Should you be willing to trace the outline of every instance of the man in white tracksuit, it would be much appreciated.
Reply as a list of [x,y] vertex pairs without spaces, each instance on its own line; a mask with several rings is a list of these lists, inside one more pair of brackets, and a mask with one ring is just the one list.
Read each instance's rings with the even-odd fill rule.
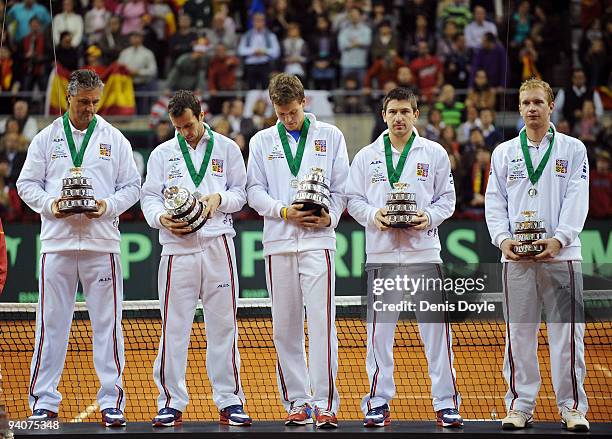
[[[33,420],[45,420],[57,417],[61,396],[57,389],[64,365],[78,282],[82,284],[93,331],[94,364],[101,384],[97,399],[105,426],[124,426],[126,422],[123,413],[125,398],[122,382],[124,363],[124,349],[121,325],[123,290],[120,251],[119,215],[138,201],[140,190],[140,177],[135,165],[130,144],[120,132],[95,113],[101,97],[103,84],[97,74],[88,70],[77,70],[71,74],[68,87],[68,111],[36,135],[29,147],[27,157],[17,183],[18,194],[33,210],[41,215],[41,256],[35,348],[30,371],[29,402]],[[83,176],[91,179],[97,210],[91,213],[70,215],[59,211],[58,203],[62,188],[62,179],[70,175],[70,168],[82,166]]]
[[[532,423],[532,415],[541,381],[538,364],[538,335],[542,305],[546,310],[553,384],[562,421],[569,430],[588,431],[589,424],[585,417],[588,405],[583,383],[586,375],[583,338],[585,329],[582,290],[580,233],[588,212],[588,165],[586,148],[580,140],[558,133],[549,120],[554,107],[553,92],[545,81],[531,79],[521,85],[519,97],[519,112],[527,124],[517,137],[498,146],[492,154],[491,172],[485,197],[486,220],[493,243],[502,250],[504,306],[506,321],[506,348],[504,366],[504,375],[509,387],[505,400],[508,413],[501,426],[506,429],[524,428]],[[544,245],[544,250],[532,258],[521,258],[512,250],[520,243],[513,238],[516,222],[525,220],[523,212],[532,211],[535,219],[544,221],[547,237],[533,244]]]
[[[335,289],[334,258],[336,246],[334,230],[345,207],[344,185],[348,172],[348,158],[344,136],[335,126],[316,120],[313,114],[304,114],[305,99],[303,86],[297,77],[280,73],[270,81],[269,94],[279,120],[276,125],[259,132],[251,139],[247,190],[249,203],[264,219],[264,231],[263,242],[268,292],[272,301],[273,335],[277,356],[277,377],[282,403],[289,414],[285,421],[286,425],[302,425],[312,422],[311,407],[315,410],[316,425],[321,428],[336,428],[339,397],[335,382],[337,367],[337,336],[335,326]],[[322,209],[320,217],[314,210],[299,210],[304,206],[292,204],[300,179],[314,167],[320,168],[330,180],[331,204],[329,213]],[[309,362],[307,367],[304,343],[304,305],[308,319],[309,349]]]
[[[366,228],[366,252],[368,265],[401,264],[404,273],[414,278],[440,278],[441,250],[437,227],[455,211],[455,192],[447,153],[441,145],[419,136],[414,126],[419,114],[416,97],[409,89],[395,88],[384,97],[382,115],[388,127],[378,139],[358,152],[352,163],[346,189],[349,213]],[[399,312],[384,311],[380,313],[369,309],[373,313],[367,324],[367,350],[366,365],[371,391],[362,399],[362,410],[365,414],[364,427],[381,427],[390,424],[390,403],[395,393],[393,374],[393,354],[394,334]],[[439,425],[447,427],[459,427],[464,424],[458,412],[460,400],[454,372],[450,325],[444,313],[424,316],[417,313],[420,334],[424,344],[432,386],[433,403]],[[407,192],[415,193],[419,210],[414,227],[405,229],[391,229],[387,218],[386,195],[397,182],[408,184]],[[368,270],[370,286],[381,271],[377,270]],[[418,291],[417,297],[429,298]]]
[[[251,419],[243,410],[244,395],[240,380],[240,359],[237,346],[238,332],[236,317],[237,300],[239,295],[238,274],[233,239],[235,235],[231,214],[240,210],[246,202],[246,172],[240,149],[231,139],[213,131],[204,123],[199,100],[192,92],[181,90],[174,95],[168,104],[168,113],[178,135],[160,145],[152,152],[148,162],[147,177],[143,186],[141,204],[148,225],[159,230],[159,240],[163,247],[158,276],[158,290],[163,323],[158,355],[154,365],[154,378],[159,391],[157,402],[159,414],[151,421],[155,427],[173,426],[182,423],[182,413],[189,402],[185,379],[189,341],[195,312],[198,300],[202,300],[207,339],[206,368],[213,391],[213,401],[219,409],[219,423],[233,425],[251,425]],[[174,186],[186,188],[207,204],[202,214],[209,217],[202,228],[191,234],[187,223],[171,218],[164,206],[164,190]]]

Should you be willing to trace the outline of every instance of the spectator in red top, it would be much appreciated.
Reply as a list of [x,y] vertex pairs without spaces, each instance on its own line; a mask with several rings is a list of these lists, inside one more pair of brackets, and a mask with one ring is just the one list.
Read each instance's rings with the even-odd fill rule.
[[382,89],[384,84],[389,81],[394,81],[397,77],[399,68],[407,65],[404,60],[398,56],[396,50],[390,50],[385,57],[377,60],[374,63],[367,71],[364,81],[364,93],[369,94],[373,86],[372,81],[376,81],[374,85],[377,89]]
[[438,93],[440,88],[443,83],[444,75],[444,70],[441,61],[436,57],[430,54],[429,45],[424,41],[419,41],[418,46],[419,56],[411,62],[409,66],[416,78],[416,84],[421,94],[421,102],[431,103],[432,97]]
[[41,91],[45,91],[49,74],[47,66],[50,62],[51,56],[50,44],[51,40],[51,35],[43,30],[40,20],[34,16],[30,21],[30,33],[23,38],[19,44],[19,49],[22,67],[21,76],[23,79],[23,91],[31,91],[36,84]]
[[236,91],[236,70],[239,64],[239,60],[236,56],[227,54],[227,48],[220,43],[215,46],[214,55],[210,60],[208,72],[208,89],[211,95],[210,104],[210,110],[212,114],[218,114],[224,100],[231,100],[232,96],[227,96],[222,98],[218,97],[218,91]]
[[[9,183],[9,164],[6,156],[0,154],[0,218],[9,222],[20,221],[23,212],[21,200],[14,185]],[[0,237],[3,241],[4,236]],[[0,252],[2,251],[0,247]]]
[[102,52],[100,48],[96,45],[92,45],[87,48],[86,53],[87,64],[83,68],[95,71],[101,77],[106,71],[106,66],[102,62]]
[[596,156],[596,167],[590,171],[590,185],[589,216],[594,218],[603,219],[612,217],[612,173],[610,167],[611,158],[609,152],[605,151],[600,151]]

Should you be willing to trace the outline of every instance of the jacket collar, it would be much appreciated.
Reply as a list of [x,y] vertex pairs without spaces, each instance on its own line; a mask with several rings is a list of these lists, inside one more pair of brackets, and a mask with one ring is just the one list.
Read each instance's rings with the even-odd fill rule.
[[[383,152],[385,151],[384,145],[384,141],[383,139],[385,134],[388,134],[389,129],[386,129],[376,140],[374,143],[376,149]],[[417,129],[413,125],[413,132],[416,136],[415,141],[413,144],[412,148],[418,148],[420,145],[421,147],[420,142],[416,142],[420,139],[421,136],[419,134]],[[393,153],[395,153],[399,154],[399,150],[398,152],[395,148],[392,148]]]

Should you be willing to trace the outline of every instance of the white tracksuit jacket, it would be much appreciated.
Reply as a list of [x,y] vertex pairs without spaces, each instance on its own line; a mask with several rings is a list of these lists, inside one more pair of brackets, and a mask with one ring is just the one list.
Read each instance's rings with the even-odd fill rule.
[[[176,255],[196,253],[206,249],[211,237],[224,235],[235,236],[231,214],[240,210],[246,202],[246,171],[241,151],[235,142],[219,133],[213,132],[214,142],[212,154],[204,178],[197,189],[203,195],[217,193],[221,194],[221,202],[214,216],[208,219],[205,225],[195,233],[179,236],[173,234],[160,224],[160,216],[165,213],[163,190],[172,186],[183,186],[191,192],[197,191],[192,180],[181,152],[177,138],[175,137],[157,146],[151,154],[147,166],[147,177],[142,189],[141,206],[147,222],[152,227],[160,230],[159,235],[159,243],[163,246],[162,255]],[[189,152],[195,167],[198,172],[205,153],[209,135],[206,131],[196,149],[189,147]]]
[[[74,250],[82,250],[109,253],[120,253],[119,215],[138,201],[140,193],[140,177],[135,164],[130,144],[123,134],[97,114],[97,124],[84,155],[82,166],[85,177],[91,177],[95,198],[105,200],[107,204],[107,211],[101,218],[89,219],[83,214],[78,214],[62,219],[57,219],[53,216],[51,208],[53,200],[60,198],[63,178],[68,176],[73,165],[63,126],[62,117],[58,118],[34,137],[28,149],[27,157],[17,182],[18,194],[33,210],[41,215],[41,252],[45,253]],[[86,131],[79,131],[71,125],[73,136],[78,151],[80,147]]]
[[[344,187],[349,170],[349,163],[345,140],[341,131],[333,125],[316,120],[314,114],[306,113],[311,123],[308,134],[303,158],[297,179],[299,180],[315,166],[324,170],[325,174],[330,180],[331,202],[330,211],[331,223],[329,228],[304,228],[285,221],[280,216],[281,208],[292,203],[296,190],[290,186],[290,181],[294,179],[287,162],[276,126],[270,127],[257,133],[250,141],[250,154],[247,170],[247,191],[249,205],[264,217],[264,233],[263,237],[264,255],[326,249],[335,251],[336,247],[334,230],[345,207]],[[297,149],[297,143],[292,136],[288,135],[289,144],[294,157]]]
[[[417,207],[423,210],[430,219],[430,228],[420,231],[409,229],[391,229],[381,232],[375,225],[375,213],[386,204],[386,194],[392,190],[388,180],[383,137],[387,130],[373,143],[360,150],[353,160],[346,189],[348,200],[348,211],[358,222],[366,228],[366,251],[368,263],[441,263],[440,253],[441,247],[437,227],[454,212],[456,198],[450,164],[447,153],[441,145],[420,136],[414,128],[416,136],[405,163],[400,182],[409,184],[408,191],[416,194]],[[393,163],[396,167],[401,153],[393,147]]]
[[[581,245],[578,235],[582,231],[588,210],[589,194],[589,169],[586,148],[580,140],[555,131],[555,138],[549,160],[536,186],[538,193],[534,199],[527,194],[532,185],[529,179],[518,136],[499,145],[493,152],[491,162],[491,171],[485,197],[485,208],[487,225],[494,245],[498,247],[504,239],[511,238],[515,228],[515,222],[523,219],[522,211],[531,210],[536,211],[536,217],[544,221],[548,237],[557,238],[563,246],[555,260],[582,260]],[[548,133],[538,148],[528,140],[530,155],[535,170],[537,168],[548,147],[552,134]],[[508,261],[502,254],[502,262]]]

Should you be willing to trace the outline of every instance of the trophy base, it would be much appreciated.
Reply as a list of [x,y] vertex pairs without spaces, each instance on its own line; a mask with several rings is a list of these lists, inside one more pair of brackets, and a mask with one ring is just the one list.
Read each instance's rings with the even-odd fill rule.
[[513,248],[513,252],[520,257],[531,257],[539,254],[544,251],[544,245],[522,244]]
[[97,206],[92,207],[90,206],[73,206],[75,207],[71,207],[62,209],[58,209],[60,213],[73,214],[89,213],[98,211]]
[[322,212],[323,208],[326,212],[330,213],[327,207],[314,203],[311,201],[305,201],[295,200],[292,204],[292,205],[297,204],[302,204],[303,206],[300,210],[304,211],[313,210],[316,216],[322,216]]
[[397,215],[389,214],[385,216],[389,221],[389,227],[394,228],[410,228],[416,226],[417,224],[413,222],[415,215]]

